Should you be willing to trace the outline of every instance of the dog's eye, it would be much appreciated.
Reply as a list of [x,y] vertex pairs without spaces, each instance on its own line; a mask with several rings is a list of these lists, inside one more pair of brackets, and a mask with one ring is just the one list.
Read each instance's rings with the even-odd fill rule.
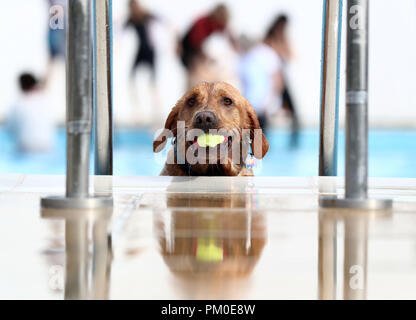
[[225,106],[230,106],[234,103],[233,102],[230,98],[226,97],[224,99],[223,97],[223,102]]
[[191,107],[195,106],[195,105],[197,101],[196,97],[192,97],[188,99],[186,103],[187,105],[187,106]]

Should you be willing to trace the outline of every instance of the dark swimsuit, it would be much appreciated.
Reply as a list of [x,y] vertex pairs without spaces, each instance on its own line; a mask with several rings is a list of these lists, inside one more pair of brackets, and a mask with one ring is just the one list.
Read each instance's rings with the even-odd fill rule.
[[132,75],[140,65],[145,65],[149,66],[151,70],[153,75],[155,71],[155,51],[151,42],[148,35],[148,23],[155,17],[149,15],[140,20],[134,21],[131,19],[127,22],[126,26],[132,26],[136,32],[137,37],[140,43],[137,51],[135,60],[132,69]]
[[205,40],[211,35],[216,32],[221,32],[225,30],[225,26],[219,24],[214,21],[208,16],[202,17],[195,22],[188,31],[183,38],[181,43],[182,45],[182,54],[181,59],[184,66],[188,69],[190,68],[197,57],[201,54],[202,46]]

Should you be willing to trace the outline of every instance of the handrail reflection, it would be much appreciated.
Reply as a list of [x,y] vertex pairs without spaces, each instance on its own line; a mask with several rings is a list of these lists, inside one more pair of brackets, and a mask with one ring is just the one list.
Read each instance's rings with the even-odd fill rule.
[[[372,220],[387,218],[391,216],[391,212],[387,211],[383,213],[374,213],[367,211],[360,212],[356,211],[353,212],[343,209],[338,210],[334,209],[328,210],[326,209],[319,212],[319,255],[318,267],[319,271],[318,278],[319,285],[318,290],[318,298],[325,300],[337,298],[337,289],[339,280],[337,276],[337,265],[339,260],[337,252],[337,243],[339,240],[343,241],[343,266],[342,277],[343,299],[348,300],[367,300],[368,253],[368,241],[369,225]],[[341,226],[345,227],[343,234],[339,232]]]
[[65,220],[65,281],[64,300],[71,300],[100,299],[109,299],[109,294],[111,265],[112,259],[111,235],[108,231],[108,228],[112,213],[112,209],[80,210],[60,210],[44,209],[41,213],[42,218],[47,219],[55,219]]
[[337,223],[336,219],[333,219],[331,215],[326,215],[323,213],[319,213],[319,246],[318,257],[319,255],[318,263],[319,277],[318,286],[319,284],[318,295],[319,299],[324,300],[332,300],[336,298],[336,286],[337,270],[336,266],[337,258]]

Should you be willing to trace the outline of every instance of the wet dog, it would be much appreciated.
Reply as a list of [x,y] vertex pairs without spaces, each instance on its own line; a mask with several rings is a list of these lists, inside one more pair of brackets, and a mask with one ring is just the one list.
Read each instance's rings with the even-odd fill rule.
[[263,159],[268,150],[269,144],[261,129],[257,116],[249,101],[242,96],[237,89],[227,83],[219,82],[212,83],[201,83],[190,89],[177,103],[170,113],[166,121],[164,130],[155,140],[153,146],[154,152],[160,152],[165,146],[169,138],[173,139],[173,147],[170,151],[164,168],[160,175],[171,176],[253,176],[253,170],[247,166],[246,159],[250,155],[258,159]]

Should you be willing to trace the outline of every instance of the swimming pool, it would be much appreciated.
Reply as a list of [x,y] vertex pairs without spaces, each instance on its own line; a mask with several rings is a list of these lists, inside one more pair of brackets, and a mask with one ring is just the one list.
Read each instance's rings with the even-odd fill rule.
[[[261,164],[256,170],[256,176],[316,176],[318,172],[319,144],[319,130],[303,130],[300,135],[300,145],[298,149],[292,149],[288,148],[289,133],[283,130],[274,130],[269,133],[270,150]],[[370,134],[369,149],[369,174],[373,177],[403,177],[416,178],[416,131],[410,130],[372,130]],[[138,175],[145,176],[158,175],[163,167],[164,155],[160,154],[155,156],[152,151],[152,145],[153,133],[142,129],[119,129],[115,131],[114,142],[115,146],[114,155],[114,174],[124,176]],[[0,173],[47,174],[65,174],[65,133],[62,129],[57,132],[55,150],[49,154],[31,155],[23,155],[16,152],[14,140],[5,130],[0,127]],[[344,136],[341,132],[339,139],[339,175],[344,175]]]

